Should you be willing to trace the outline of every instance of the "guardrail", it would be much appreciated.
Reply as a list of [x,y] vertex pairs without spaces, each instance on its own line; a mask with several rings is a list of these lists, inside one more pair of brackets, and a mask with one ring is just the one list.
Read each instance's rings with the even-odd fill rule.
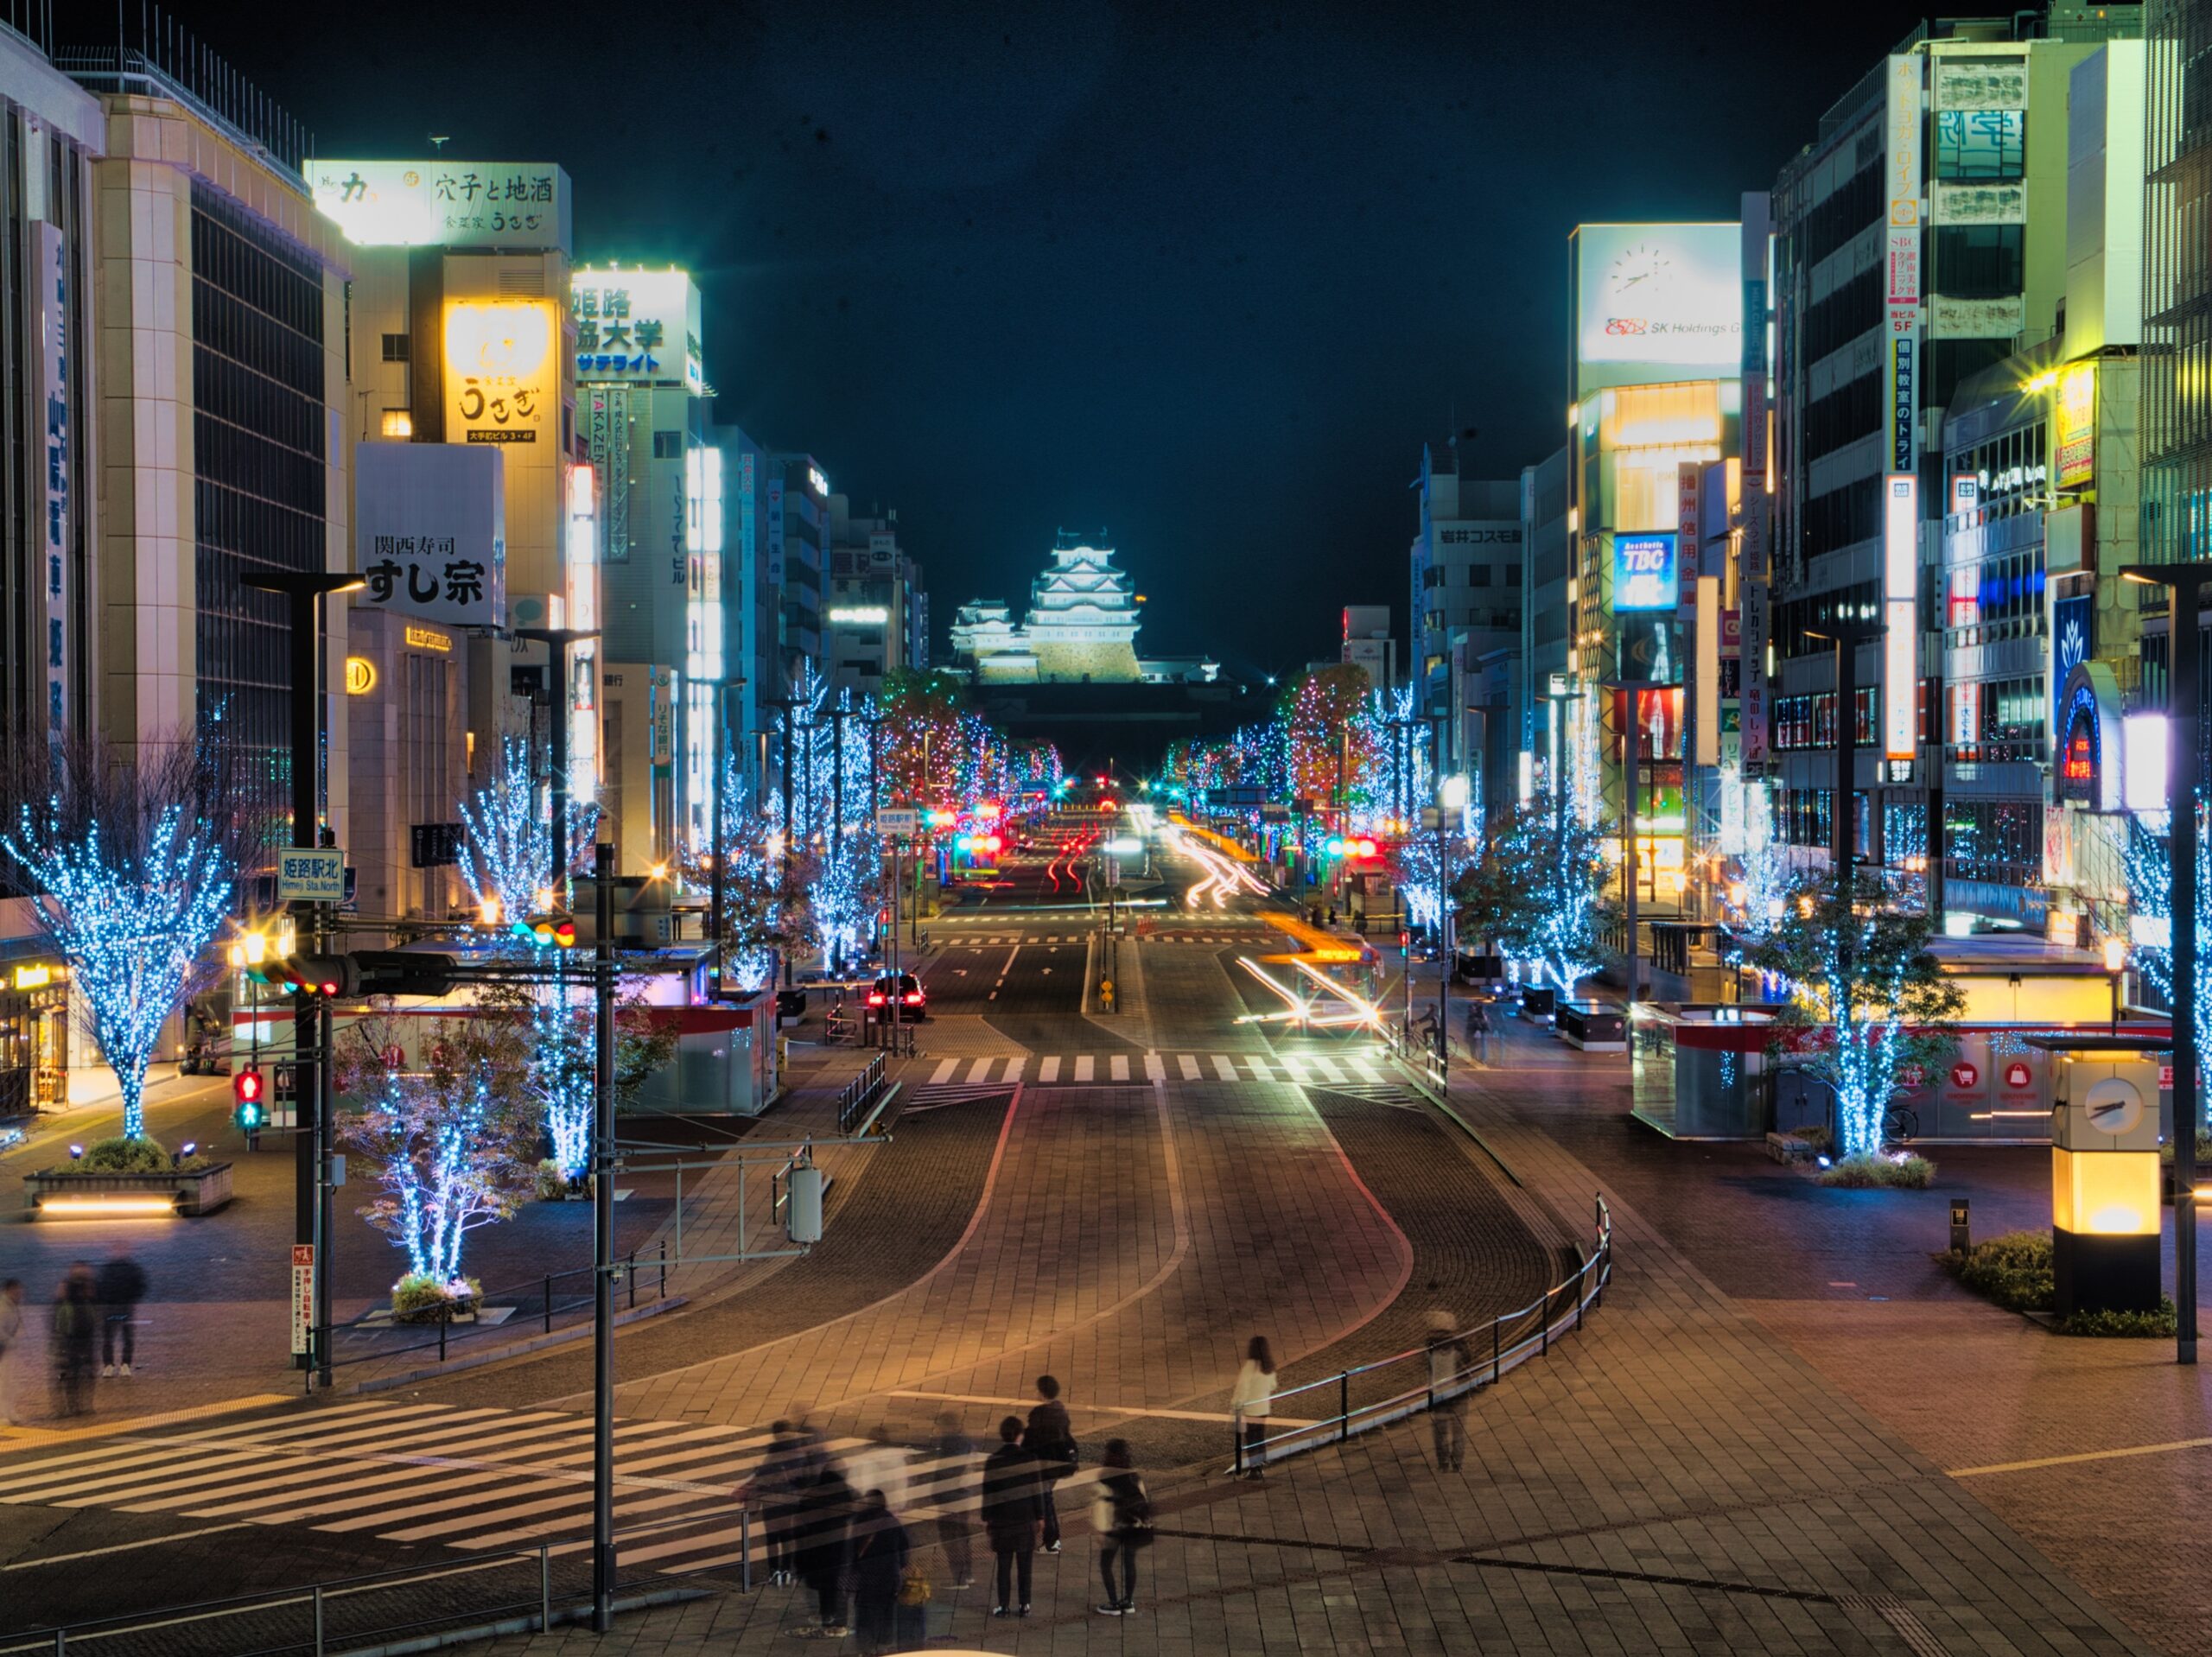
[[[1267,1463],[1343,1442],[1354,1436],[1427,1411],[1440,1404],[1497,1383],[1512,1368],[1547,1351],[1553,1339],[1581,1326],[1609,1282],[1613,1259],[1610,1211],[1601,1194],[1595,1198],[1596,1224],[1593,1247],[1577,1271],[1529,1305],[1425,1345],[1272,1394],[1271,1413],[1301,1397],[1335,1392],[1335,1413],[1270,1434],[1263,1431],[1249,1440],[1241,1410],[1233,1420],[1233,1470],[1241,1474]],[[1448,1355],[1450,1369],[1440,1376],[1435,1359],[1456,1347],[1466,1352],[1466,1362]],[[1372,1389],[1381,1376],[1382,1395],[1354,1400],[1354,1388]],[[1395,1385],[1418,1364],[1420,1381],[1410,1387]]]
[[885,1084],[885,1056],[880,1052],[873,1057],[840,1094],[837,1105],[837,1123],[840,1134],[850,1134],[855,1123],[863,1117]]

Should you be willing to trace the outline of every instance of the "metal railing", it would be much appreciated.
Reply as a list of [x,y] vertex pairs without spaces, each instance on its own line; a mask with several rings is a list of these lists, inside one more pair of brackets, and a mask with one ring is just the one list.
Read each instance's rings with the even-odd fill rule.
[[[1575,1272],[1530,1305],[1422,1346],[1272,1394],[1271,1413],[1301,1397],[1334,1394],[1335,1413],[1249,1438],[1245,1428],[1270,1426],[1272,1420],[1247,1422],[1239,1410],[1233,1419],[1233,1470],[1240,1474],[1266,1463],[1344,1442],[1354,1436],[1427,1411],[1438,1405],[1498,1382],[1512,1368],[1547,1351],[1554,1338],[1581,1326],[1589,1311],[1598,1304],[1611,1273],[1612,1246],[1610,1211],[1601,1194],[1595,1198],[1595,1235],[1592,1250]],[[1467,1361],[1440,1377],[1434,1358],[1455,1346],[1465,1349]],[[1418,1365],[1418,1385],[1400,1383]],[[1354,1399],[1354,1390],[1381,1394]]]
[[[557,1622],[580,1621],[589,1616],[593,1592],[589,1540],[548,1538],[521,1547],[490,1550],[439,1561],[33,1629],[0,1642],[0,1657],[48,1654],[155,1651],[186,1657],[277,1657],[278,1654],[323,1654],[408,1641],[404,1649],[430,1649],[467,1629],[510,1634],[550,1631]],[[737,1532],[731,1557],[696,1571],[650,1569],[617,1584],[618,1607],[687,1596],[672,1590],[685,1576],[717,1577],[726,1563],[743,1591],[753,1589],[753,1514],[741,1503],[731,1503],[617,1530],[618,1554],[620,1541],[734,1517]]]
[[[589,1313],[595,1304],[589,1280],[595,1268],[588,1265],[485,1291],[476,1299],[480,1311],[496,1298],[514,1297],[537,1288],[542,1296],[537,1318],[543,1334],[552,1333],[556,1315],[578,1311]],[[519,1318],[495,1324],[476,1323],[454,1334],[451,1317],[435,1319],[435,1334],[427,1334],[422,1340],[401,1346],[378,1344],[372,1349],[346,1355],[333,1352],[330,1367],[377,1361],[435,1348],[439,1362],[446,1362],[450,1344],[493,1334],[513,1336]],[[656,1299],[665,1298],[670,1260],[667,1239],[661,1239],[655,1251],[645,1254],[645,1270],[654,1275]],[[640,1252],[633,1249],[616,1265],[626,1286],[627,1310],[637,1306]],[[582,1293],[556,1300],[555,1285],[579,1277],[587,1279]],[[372,1333],[354,1324],[317,1328],[315,1333],[327,1340],[337,1335]],[[395,1321],[391,1328],[415,1327]]]
[[885,1056],[879,1052],[870,1059],[840,1094],[837,1105],[837,1125],[840,1134],[849,1134],[853,1132],[855,1124],[861,1120],[885,1085]]

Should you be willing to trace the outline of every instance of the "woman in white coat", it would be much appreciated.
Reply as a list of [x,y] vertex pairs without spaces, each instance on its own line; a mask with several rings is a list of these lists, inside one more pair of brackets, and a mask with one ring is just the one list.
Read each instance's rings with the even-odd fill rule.
[[26,1330],[22,1309],[22,1286],[19,1279],[10,1278],[0,1284],[0,1426],[22,1425],[18,1413],[22,1376],[27,1368]]
[[1232,1409],[1243,1432],[1244,1476],[1252,1479],[1263,1476],[1262,1444],[1267,1436],[1276,1381],[1276,1368],[1267,1337],[1255,1335],[1251,1339],[1232,1393]]

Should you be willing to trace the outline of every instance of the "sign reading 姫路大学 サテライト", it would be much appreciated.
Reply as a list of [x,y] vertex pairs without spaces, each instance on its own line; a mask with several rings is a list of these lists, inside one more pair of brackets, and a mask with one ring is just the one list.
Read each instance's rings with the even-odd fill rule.
[[584,269],[572,276],[572,308],[575,327],[575,370],[578,381],[683,384],[696,393],[704,390],[700,291],[687,273],[675,269],[656,271]]
[[1614,537],[1612,609],[1616,612],[1673,610],[1678,602],[1680,586],[1677,562],[1677,536],[1672,532],[1617,533]]
[[[357,446],[355,510],[356,568],[367,585],[353,595],[353,603],[462,627],[494,628],[505,625],[503,454],[499,446],[364,442]],[[439,650],[438,634],[408,640]]]

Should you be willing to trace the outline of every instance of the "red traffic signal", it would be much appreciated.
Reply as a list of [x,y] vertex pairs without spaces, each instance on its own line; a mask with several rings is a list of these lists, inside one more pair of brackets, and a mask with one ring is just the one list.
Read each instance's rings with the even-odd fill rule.
[[249,1067],[238,1072],[234,1078],[234,1095],[236,1102],[241,1105],[257,1104],[263,1097],[263,1075],[257,1069]]

